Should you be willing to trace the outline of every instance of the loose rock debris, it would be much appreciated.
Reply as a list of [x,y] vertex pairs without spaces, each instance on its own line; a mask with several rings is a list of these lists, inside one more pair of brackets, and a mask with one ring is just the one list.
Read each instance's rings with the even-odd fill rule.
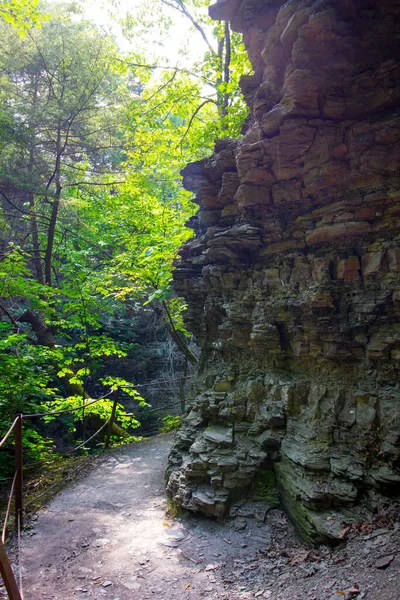
[[[248,600],[256,598],[276,600],[400,600],[400,536],[397,507],[386,510],[387,519],[349,524],[341,546],[336,549],[306,547],[298,538],[293,528],[281,510],[264,510],[263,518],[258,518],[264,507],[258,504],[240,506],[231,513],[239,515],[219,522],[190,514],[169,518],[163,483],[163,475],[172,436],[160,436],[149,441],[113,451],[85,478],[59,494],[33,524],[35,536],[23,536],[22,553],[24,591],[26,600],[153,600],[203,600]],[[6,597],[4,588],[0,588],[0,599]]]

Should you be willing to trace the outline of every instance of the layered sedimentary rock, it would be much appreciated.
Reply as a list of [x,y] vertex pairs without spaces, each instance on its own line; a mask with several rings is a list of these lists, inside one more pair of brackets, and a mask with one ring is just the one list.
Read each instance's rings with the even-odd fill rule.
[[400,56],[399,41],[400,3],[353,0],[223,0],[210,9],[216,19],[230,19],[233,28],[243,33],[255,74],[242,79],[242,87],[254,119],[243,140],[218,142],[214,156],[188,166],[183,172],[185,187],[195,193],[200,210],[192,222],[196,235],[183,247],[175,275],[175,289],[188,301],[187,325],[201,345],[201,362],[196,395],[178,433],[170,457],[168,489],[175,502],[186,508],[216,516],[224,515],[232,501],[246,493],[259,470],[273,466],[282,502],[303,535],[313,541],[335,539],[341,529],[341,514],[355,514],[360,506],[371,507],[384,496],[400,492],[400,393],[398,382],[400,359]]

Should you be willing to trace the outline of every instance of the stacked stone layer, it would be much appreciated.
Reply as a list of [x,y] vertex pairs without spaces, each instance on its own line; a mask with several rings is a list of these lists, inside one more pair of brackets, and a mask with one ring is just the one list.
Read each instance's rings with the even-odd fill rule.
[[341,529],[340,516],[374,504],[384,496],[400,492],[400,394],[399,385],[400,345],[400,86],[400,3],[347,0],[223,0],[210,9],[214,18],[231,20],[233,28],[242,32],[255,73],[242,79],[242,87],[253,114],[252,124],[242,140],[218,142],[213,157],[188,165],[182,173],[185,187],[195,193],[200,209],[192,224],[197,235],[184,246],[175,273],[175,290],[188,301],[187,325],[201,345],[201,363],[196,396],[176,438],[170,458],[168,489],[175,501],[186,508],[217,516],[224,514],[233,500],[247,491],[258,471],[272,463],[283,503],[304,536],[315,541],[336,538]]

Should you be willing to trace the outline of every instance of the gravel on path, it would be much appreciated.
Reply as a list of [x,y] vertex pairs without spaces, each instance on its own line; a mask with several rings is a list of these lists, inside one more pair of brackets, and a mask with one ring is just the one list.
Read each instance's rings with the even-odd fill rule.
[[164,472],[172,439],[170,434],[114,450],[98,460],[98,465],[86,477],[64,490],[51,501],[35,522],[34,527],[22,536],[22,566],[25,600],[101,600],[187,600],[246,600],[253,598],[276,600],[376,600],[400,600],[400,548],[398,523],[393,522],[388,528],[374,529],[365,535],[353,534],[345,546],[334,551],[325,548],[313,550],[301,544],[282,510],[267,511],[261,504],[246,505],[235,518],[218,521],[187,515],[171,518],[167,516],[167,505],[164,486]]

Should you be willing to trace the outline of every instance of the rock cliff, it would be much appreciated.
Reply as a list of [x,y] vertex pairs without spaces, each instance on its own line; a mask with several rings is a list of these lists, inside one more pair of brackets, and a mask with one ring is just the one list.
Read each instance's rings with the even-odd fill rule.
[[341,516],[355,514],[360,507],[373,508],[383,497],[400,492],[400,391],[398,385],[400,357],[400,46],[400,5],[399,1],[339,0],[223,0],[209,9],[213,18],[230,21],[232,28],[243,33],[255,74],[243,78],[242,89],[252,111],[253,121],[242,140],[218,142],[212,157],[187,166],[182,173],[185,187],[195,193],[200,212],[191,224],[197,234],[183,248],[175,273],[175,289],[188,301],[187,325],[201,345],[201,363],[195,397],[176,437],[168,470],[168,489],[174,501],[188,509],[220,517],[238,497],[245,495],[258,474],[273,468],[282,503],[304,537],[312,541],[340,539]]

